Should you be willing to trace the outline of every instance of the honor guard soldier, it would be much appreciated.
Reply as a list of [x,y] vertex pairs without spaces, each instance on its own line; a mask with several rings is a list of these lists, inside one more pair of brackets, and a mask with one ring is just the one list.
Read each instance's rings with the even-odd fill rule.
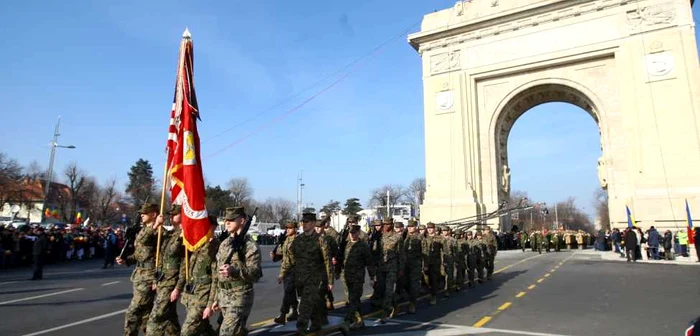
[[483,237],[482,231],[480,229],[476,229],[475,237],[472,241],[471,247],[471,251],[475,254],[476,263],[476,267],[478,275],[478,279],[479,283],[483,283],[485,279],[484,272],[486,265],[486,261],[488,258],[488,249]]
[[496,257],[498,249],[498,245],[495,233],[492,231],[491,227],[487,226],[486,228],[486,232],[484,235],[484,240],[487,246],[488,252],[488,258],[486,262],[487,275],[487,279],[490,280],[493,274],[494,270],[495,257]]
[[428,279],[427,281],[430,291],[430,298],[429,305],[436,305],[436,296],[439,290],[440,278],[445,275],[443,262],[444,256],[444,239],[437,233],[435,223],[429,222],[426,226],[427,232],[427,236],[423,241],[422,252],[423,250],[423,270]]
[[[297,236],[291,244],[289,251],[289,257],[283,259],[278,278],[279,284],[283,283],[285,278],[290,271],[294,270],[295,284],[300,300],[298,309],[297,332],[302,335],[322,330],[321,311],[324,307],[323,300],[320,296],[319,288],[324,282],[324,278],[329,279],[328,290],[332,290],[334,278],[331,263],[331,253],[330,248],[324,239],[315,232],[316,218],[315,213],[303,213],[302,218],[303,234]],[[311,319],[311,327],[308,326]]]
[[455,255],[455,261],[456,275],[455,282],[456,286],[455,290],[459,292],[464,284],[466,268],[466,258],[468,254],[469,249],[467,240],[464,237],[463,232],[460,228],[455,231],[456,242]]
[[[334,299],[332,291],[328,289],[328,283],[332,283],[335,279],[335,277],[329,279],[325,279],[324,285],[320,287],[322,300],[323,298],[325,302],[325,310],[322,310],[322,320],[324,325],[327,324],[327,312],[334,309],[333,305]],[[317,221],[315,225],[315,230],[317,234],[325,240],[330,249],[331,260],[337,257],[338,246],[337,241],[330,236],[325,233],[326,226],[329,221]],[[334,229],[333,231],[337,235]]]
[[368,245],[359,239],[360,226],[355,221],[350,228],[350,238],[346,244],[343,256],[344,258],[341,276],[345,285],[345,292],[348,303],[347,311],[345,317],[345,322],[349,324],[351,329],[356,329],[364,327],[364,321],[360,310],[365,276],[365,268],[369,275],[372,287],[376,281],[376,269]]
[[443,261],[445,272],[444,282],[445,284],[444,289],[444,293],[445,297],[449,297],[452,289],[454,285],[454,259],[456,252],[456,248],[457,246],[456,241],[451,235],[452,232],[450,227],[446,225],[443,225],[441,231],[444,241],[444,254]]
[[470,287],[474,285],[475,279],[475,275],[477,271],[477,263],[476,254],[473,250],[473,245],[474,237],[472,231],[466,231],[466,249],[467,272],[468,286]]
[[381,323],[385,323],[388,316],[393,318],[398,311],[397,302],[394,293],[395,286],[397,278],[403,275],[403,265],[405,262],[405,256],[402,252],[403,248],[401,236],[393,231],[393,220],[390,218],[385,218],[383,222],[383,230],[381,236],[379,259],[377,266],[378,270],[377,279],[377,288],[382,295],[382,307],[383,311],[380,320]]
[[144,203],[139,212],[141,217],[142,227],[140,231],[136,236],[134,243],[134,253],[126,258],[118,257],[116,259],[117,264],[137,265],[136,266],[131,276],[133,287],[133,294],[131,302],[125,314],[125,321],[124,332],[125,336],[134,336],[139,334],[139,329],[145,333],[149,315],[153,306],[155,283],[155,262],[157,239],[157,233],[158,225],[156,221],[159,211],[157,205],[150,203]]
[[[297,305],[298,307],[297,293],[296,288],[294,283],[295,279],[294,273],[294,268],[292,267],[285,276],[283,285],[284,291],[283,299],[280,311],[280,315],[275,318],[273,322],[285,325],[287,320],[292,321],[298,319]],[[283,264],[285,258],[289,258],[290,254],[290,247],[296,236],[298,223],[293,220],[287,220],[285,224],[285,239],[279,251],[282,257],[273,255],[273,261],[278,260],[283,260]],[[292,311],[288,317],[287,315],[291,307]],[[272,255],[275,252],[271,252]]]
[[220,335],[235,336],[247,334],[246,324],[254,302],[254,293],[253,284],[262,277],[261,256],[257,243],[248,235],[242,232],[247,221],[249,220],[243,207],[226,208],[224,220],[226,228],[229,235],[220,245],[216,258],[215,270],[218,274],[213,278],[214,287],[216,291],[216,300],[212,306],[214,310],[221,309],[223,320],[220,326]]
[[418,232],[417,223],[415,220],[409,220],[407,226],[407,233],[403,248],[406,262],[404,268],[404,275],[406,279],[405,290],[407,293],[407,299],[409,303],[408,308],[408,312],[413,315],[416,311],[416,306],[417,300],[420,295],[422,272],[422,244],[423,236]]
[[[180,275],[180,264],[184,257],[184,246],[182,240],[181,217],[181,205],[172,205],[171,209],[167,213],[170,217],[170,222],[173,227],[172,231],[163,233],[161,249],[159,253],[160,264],[156,272],[156,294],[153,307],[150,314],[147,326],[146,336],[176,335],[180,335],[180,326],[176,308],[176,302],[184,285],[184,274],[182,274],[182,282],[179,281]],[[163,224],[163,217],[161,214],[157,219],[159,225]]]

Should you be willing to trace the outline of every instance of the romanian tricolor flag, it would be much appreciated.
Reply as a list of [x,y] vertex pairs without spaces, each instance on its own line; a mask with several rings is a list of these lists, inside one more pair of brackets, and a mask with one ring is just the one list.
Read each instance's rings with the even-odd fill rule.
[[628,228],[631,228],[635,225],[636,221],[634,219],[628,206],[626,206],[627,220],[628,224]]
[[182,216],[183,242],[189,251],[194,251],[207,242],[210,237],[210,225],[205,204],[205,187],[203,177],[200,153],[200,140],[197,129],[197,122],[199,114],[193,79],[193,46],[190,32],[186,29],[183,35],[180,47],[176,78],[174,101],[171,113],[167,146],[167,167],[171,190],[171,203],[182,205]]
[[45,210],[44,214],[46,218],[50,217],[51,216],[51,212],[50,208],[47,207]]
[[82,211],[78,211],[76,215],[75,224],[81,224],[82,222]]
[[687,199],[685,200],[686,210],[686,217],[688,232],[687,230],[688,236],[688,240],[689,244],[694,244],[695,242],[693,228],[693,222]]
[[51,213],[51,214],[55,219],[59,219],[59,213],[57,209],[55,208],[54,208]]

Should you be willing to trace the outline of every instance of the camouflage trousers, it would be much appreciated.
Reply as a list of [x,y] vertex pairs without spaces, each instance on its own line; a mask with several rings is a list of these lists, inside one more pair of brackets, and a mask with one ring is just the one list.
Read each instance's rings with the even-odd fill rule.
[[296,281],[295,285],[296,289],[299,294],[298,317],[297,326],[298,328],[303,327],[303,328],[307,327],[310,320],[312,325],[317,326],[321,326],[321,318],[322,310],[325,311],[324,301],[320,294],[323,281],[318,278],[311,278],[305,281]]
[[283,281],[284,294],[280,311],[283,315],[289,313],[289,309],[297,310],[298,301],[297,296],[297,292],[294,281],[294,277],[291,275],[286,275]]
[[470,253],[466,257],[467,275],[469,284],[470,283],[474,283],[475,279],[475,274],[477,267],[476,259],[474,255]]
[[247,320],[250,315],[254,301],[254,292],[252,284],[227,291],[223,294],[220,287],[217,297],[224,297],[226,302],[218,301],[221,308],[221,314],[223,319],[219,327],[219,335],[224,336],[236,336],[247,335],[248,332],[246,328]]
[[397,287],[401,286],[400,294],[409,302],[415,303],[417,299],[420,295],[421,288],[422,272],[422,266],[419,258],[418,260],[414,261],[408,262],[404,270],[404,276],[397,280]]
[[484,281],[485,277],[484,271],[486,266],[486,261],[488,258],[488,256],[481,256],[476,258],[476,268],[478,275],[478,279]]
[[176,335],[180,335],[180,327],[176,309],[176,302],[170,302],[170,295],[175,287],[175,284],[167,284],[159,283],[155,296],[153,306],[148,319],[146,336],[155,336]]
[[133,296],[130,304],[125,314],[124,336],[137,336],[140,330],[145,333],[149,315],[152,309],[155,293],[151,288],[151,282],[133,282]]
[[453,258],[451,257],[446,257],[448,256],[444,257],[444,265],[445,273],[446,273],[444,277],[444,286],[443,288],[447,291],[448,291],[453,287],[454,283],[454,265]]
[[428,264],[426,274],[428,278],[428,284],[431,296],[436,296],[439,290],[439,286],[441,281],[442,276],[442,265],[438,264]]
[[359,313],[361,314],[360,310],[361,304],[361,298],[363,291],[363,281],[349,281],[346,279],[344,279],[346,297],[348,301],[347,311],[345,317],[345,321],[350,322],[354,322],[356,314]]
[[394,295],[394,287],[396,283],[397,277],[397,271],[391,269],[389,270],[383,270],[377,272],[377,285],[375,291],[378,291],[382,296],[381,306],[385,311],[389,311],[396,302],[396,299]]
[[464,285],[466,266],[464,256],[460,256],[456,262],[455,263],[456,272],[455,283],[457,289],[462,289],[460,288]]
[[216,333],[210,323],[209,319],[203,319],[202,316],[207,305],[196,301],[192,294],[187,293],[183,293],[182,302],[186,308],[186,317],[183,323],[181,331],[181,336],[197,336],[201,335],[208,336],[214,336]]
[[485,265],[487,273],[487,277],[489,277],[493,274],[494,270],[494,265],[495,259],[497,252],[497,248],[494,246],[488,246],[487,248],[489,252],[489,255],[485,258],[486,260],[486,265]]

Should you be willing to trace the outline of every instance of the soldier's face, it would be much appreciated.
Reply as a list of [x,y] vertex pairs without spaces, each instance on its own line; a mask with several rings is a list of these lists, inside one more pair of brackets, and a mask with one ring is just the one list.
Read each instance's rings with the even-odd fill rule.
[[240,217],[234,220],[229,220],[225,221],[225,226],[227,231],[232,234],[236,232],[242,227],[241,224],[243,221],[243,219],[244,218]]
[[426,231],[426,229],[419,229],[419,233],[422,234],[424,234]]
[[409,226],[408,228],[408,232],[411,234],[415,233],[416,231],[416,227],[414,226]]
[[314,230],[315,224],[315,222],[313,221],[305,221],[303,222],[302,223],[303,231],[307,233],[309,233]]
[[450,234],[450,231],[446,231],[448,230],[442,232],[443,236],[447,237],[450,236],[451,232]]
[[397,233],[401,233],[403,232],[403,228],[394,228],[394,231]]
[[179,225],[181,222],[181,216],[180,214],[176,214],[178,215],[171,216],[171,222],[176,225]]
[[296,232],[296,228],[286,228],[286,235],[294,235]]
[[350,232],[351,241],[355,242],[359,240],[359,230],[354,230]]
[[434,235],[435,233],[435,228],[433,227],[429,227],[428,226],[427,231],[429,235]]
[[390,232],[392,229],[392,225],[390,224],[387,224],[383,225],[383,228],[385,232]]

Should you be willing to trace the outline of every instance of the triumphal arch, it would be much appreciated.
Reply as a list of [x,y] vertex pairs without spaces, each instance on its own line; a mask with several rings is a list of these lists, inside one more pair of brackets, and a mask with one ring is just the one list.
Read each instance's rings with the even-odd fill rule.
[[[626,204],[643,227],[651,226],[677,228],[685,225],[685,199],[700,217],[700,73],[690,0],[473,0],[457,2],[453,7],[425,15],[420,31],[408,37],[409,42],[423,58],[424,106],[427,191],[421,210],[421,221],[441,222],[494,211],[510,192],[510,172],[507,149],[508,135],[515,121],[530,108],[546,102],[567,102],[583,108],[596,122],[600,132],[601,155],[597,163],[600,183],[608,192],[611,223],[618,227],[626,226]],[[498,225],[498,218],[489,223]]]

